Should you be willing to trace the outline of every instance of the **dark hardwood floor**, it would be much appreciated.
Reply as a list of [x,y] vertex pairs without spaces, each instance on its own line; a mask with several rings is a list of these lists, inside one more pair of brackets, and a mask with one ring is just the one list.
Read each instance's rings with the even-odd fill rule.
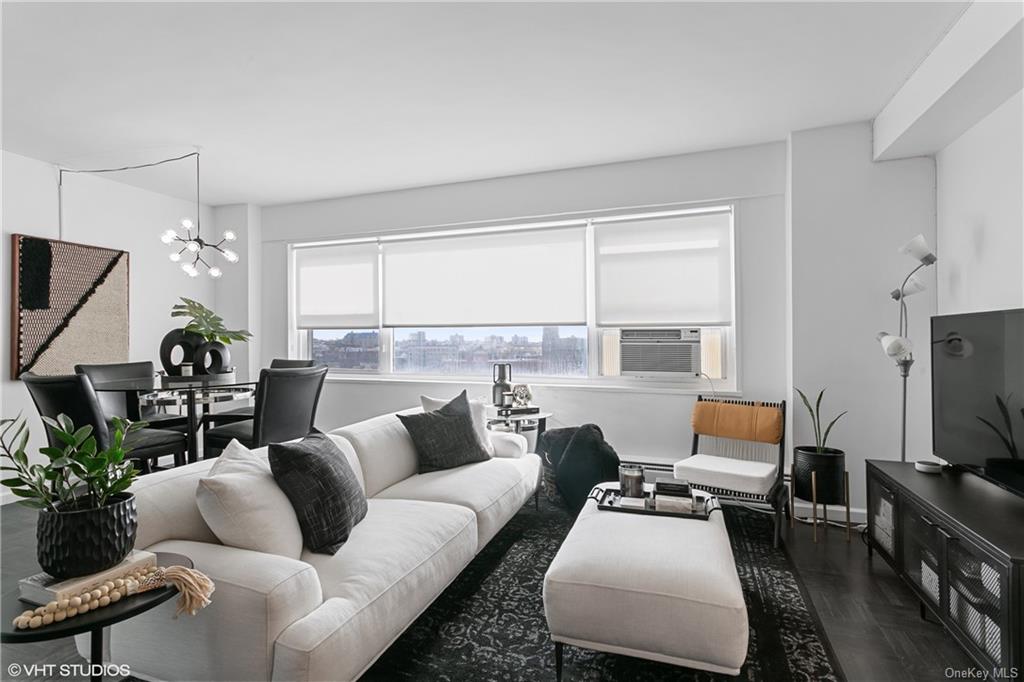
[[878,554],[868,559],[867,548],[856,531],[848,544],[843,530],[831,526],[825,535],[819,526],[819,543],[814,545],[811,526],[798,523],[793,530],[787,528],[786,544],[846,676],[851,682],[924,681],[949,679],[947,669],[959,671],[976,668],[969,656],[930,614],[928,621],[920,619],[918,599]]
[[[814,545],[810,526],[799,525],[786,531],[787,547],[810,594],[812,601],[847,679],[853,682],[873,682],[947,679],[946,669],[964,670],[974,667],[967,655],[939,624],[920,620],[917,600],[881,558],[868,559],[866,548],[857,535],[847,544],[841,530],[832,528]],[[15,505],[5,505],[0,510],[0,580],[4,592],[16,587],[18,579],[38,570],[35,560],[35,511]],[[10,677],[7,667],[12,663],[30,665],[34,663],[81,663],[70,639],[21,645],[2,645],[3,680],[79,680],[60,676],[55,669],[52,675]]]

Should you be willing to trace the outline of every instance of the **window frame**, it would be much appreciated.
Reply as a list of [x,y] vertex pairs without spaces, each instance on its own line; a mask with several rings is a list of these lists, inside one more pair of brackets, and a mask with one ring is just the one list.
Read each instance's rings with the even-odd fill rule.
[[[587,374],[583,376],[530,376],[528,380],[532,385],[695,393],[711,389],[718,394],[735,395],[741,393],[741,316],[739,291],[741,284],[738,256],[740,245],[738,200],[591,212],[585,216],[537,221],[516,221],[500,224],[460,225],[449,230],[433,228],[356,236],[346,239],[288,244],[288,286],[289,356],[312,359],[312,329],[299,329],[296,324],[295,249],[320,246],[374,242],[379,244],[394,240],[413,240],[444,235],[468,235],[498,231],[525,231],[585,224],[586,327],[587,331]],[[603,331],[622,327],[597,326],[595,223],[675,216],[724,211],[730,214],[732,281],[732,323],[727,326],[713,326],[723,330],[722,361],[726,377],[711,381],[703,376],[671,378],[660,377],[608,376],[602,374],[601,360]],[[381,319],[378,323],[378,370],[330,368],[328,375],[329,380],[381,381],[429,383],[490,384],[490,379],[473,375],[425,374],[393,371],[394,345],[394,329],[383,325],[383,287],[378,280],[379,309]],[[383,279],[383,258],[379,255],[378,279]],[[646,326],[653,328],[675,326],[652,323]]]

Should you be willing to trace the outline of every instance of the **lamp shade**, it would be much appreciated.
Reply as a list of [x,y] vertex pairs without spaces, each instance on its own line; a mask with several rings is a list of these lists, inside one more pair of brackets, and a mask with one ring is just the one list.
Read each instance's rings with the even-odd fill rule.
[[878,333],[876,336],[887,356],[894,358],[898,360],[904,358],[912,353],[913,349],[913,343],[907,338],[890,334],[884,331]]
[[899,253],[907,255],[919,261],[926,266],[936,262],[937,258],[931,250],[922,234],[919,234],[898,249]]
[[894,289],[890,294],[893,299],[898,300],[924,291],[928,287],[915,275],[911,275],[903,287],[902,292],[898,289]]

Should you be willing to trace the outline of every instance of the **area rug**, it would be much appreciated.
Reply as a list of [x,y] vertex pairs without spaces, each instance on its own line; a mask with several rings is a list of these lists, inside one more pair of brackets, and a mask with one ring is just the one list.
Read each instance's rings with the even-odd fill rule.
[[[542,499],[540,511],[531,504],[523,508],[419,619],[378,659],[363,680],[509,680],[555,680],[554,655],[543,611],[542,590],[544,573],[572,525],[572,515]],[[670,680],[693,681],[744,680],[768,682],[791,680],[838,682],[844,678],[803,586],[785,550],[772,548],[772,517],[743,507],[726,507],[725,515],[737,568],[746,600],[750,630],[748,657],[738,677],[718,675],[634,658],[565,647],[564,681]]]

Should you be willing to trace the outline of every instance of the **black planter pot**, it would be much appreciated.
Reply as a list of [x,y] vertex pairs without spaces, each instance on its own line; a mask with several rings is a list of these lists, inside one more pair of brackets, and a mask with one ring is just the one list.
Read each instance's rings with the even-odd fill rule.
[[230,371],[230,352],[226,345],[218,341],[207,342],[201,344],[195,351],[193,357],[193,373],[198,374],[220,374]]
[[842,504],[846,503],[844,487],[845,452],[834,448],[824,448],[820,453],[815,446],[796,446],[794,450],[794,469],[792,482],[795,497],[809,501],[815,498],[812,488],[812,472],[816,472],[817,503],[822,504]]
[[135,498],[131,493],[121,493],[113,496],[108,504],[98,509],[72,510],[56,512],[41,509],[37,524],[37,559],[40,566],[45,572],[58,579],[65,579],[98,572],[114,566],[123,560],[134,547],[137,530],[137,510]]
[[160,350],[160,361],[168,376],[181,376],[181,363],[172,362],[172,353],[179,346],[182,350],[182,362],[193,362],[194,372],[199,373],[194,361],[197,351],[206,341],[202,336],[193,332],[187,332],[183,329],[174,329],[167,333],[161,341]]

